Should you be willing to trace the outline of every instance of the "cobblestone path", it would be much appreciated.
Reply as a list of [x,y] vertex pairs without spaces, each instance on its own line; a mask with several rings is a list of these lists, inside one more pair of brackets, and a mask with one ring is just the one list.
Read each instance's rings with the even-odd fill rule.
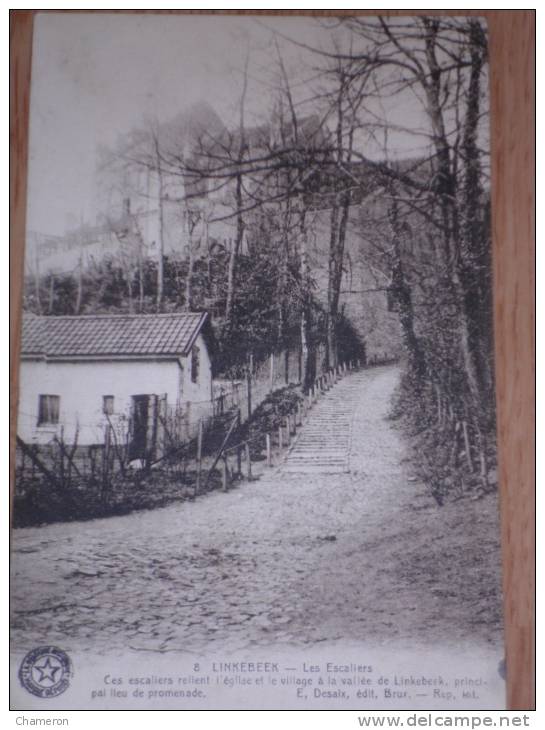
[[330,420],[333,430],[352,422],[339,441],[339,473],[286,473],[287,463],[269,471],[257,481],[243,482],[227,493],[215,492],[198,499],[116,518],[14,530],[12,541],[12,634],[14,649],[21,652],[45,643],[58,644],[68,651],[112,652],[130,647],[137,651],[230,651],[262,646],[308,646],[323,642],[367,640],[382,645],[412,640],[426,644],[450,638],[453,642],[496,642],[499,628],[499,571],[497,547],[498,532],[495,500],[452,504],[440,509],[408,471],[403,437],[387,417],[398,374],[396,367],[382,367],[347,376],[324,399],[301,434],[300,449],[309,447],[312,418]]

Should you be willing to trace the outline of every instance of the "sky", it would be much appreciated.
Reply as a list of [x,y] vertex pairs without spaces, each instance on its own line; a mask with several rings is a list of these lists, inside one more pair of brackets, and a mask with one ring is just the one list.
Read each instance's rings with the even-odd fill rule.
[[[248,123],[264,116],[271,103],[272,91],[263,80],[269,79],[276,55],[272,30],[313,46],[326,47],[331,41],[331,30],[326,30],[312,18],[281,18],[261,17],[113,14],[69,14],[45,13],[36,16],[32,69],[29,145],[29,172],[27,230],[48,234],[61,235],[81,222],[94,223],[97,215],[97,151],[100,146],[111,146],[146,116],[166,122],[201,99],[210,103],[227,126],[236,122],[236,109],[241,91],[242,71],[249,53]],[[297,98],[302,100],[310,87],[302,82],[313,74],[307,63],[308,53],[279,37],[280,50]],[[406,98],[402,110],[390,110],[394,119],[418,121],[420,112],[414,99]],[[408,155],[414,143],[398,135],[397,147]]]
[[236,38],[226,27],[234,24],[225,19],[219,23],[214,19],[179,17],[119,15],[44,14],[37,17],[33,53],[29,149],[29,183],[28,228],[46,233],[62,233],[67,225],[81,219],[92,220],[94,212],[96,156],[99,145],[111,145],[146,115],[157,116],[162,122],[203,97],[210,99],[220,115],[225,114],[232,99],[232,76],[237,65],[244,62],[241,51],[245,44]]

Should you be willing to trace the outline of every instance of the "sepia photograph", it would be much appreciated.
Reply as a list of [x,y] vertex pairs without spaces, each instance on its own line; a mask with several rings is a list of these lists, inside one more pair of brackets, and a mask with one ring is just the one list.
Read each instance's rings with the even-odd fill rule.
[[13,709],[504,710],[505,678],[493,323],[488,29],[479,16],[312,17],[51,12],[34,16],[24,277],[11,546],[11,696]]

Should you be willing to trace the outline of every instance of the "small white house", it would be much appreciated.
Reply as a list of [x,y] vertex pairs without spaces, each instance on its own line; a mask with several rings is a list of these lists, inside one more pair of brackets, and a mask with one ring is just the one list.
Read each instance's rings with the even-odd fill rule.
[[188,425],[209,413],[212,394],[211,362],[203,331],[207,317],[206,312],[151,315],[109,315],[46,317],[40,316],[24,316],[22,335],[18,434],[26,443],[45,444],[62,435],[66,443],[76,442],[81,446],[103,443],[106,425],[116,428],[128,439],[132,459],[149,453],[151,438],[154,445],[167,436],[158,437],[158,430],[170,418]]

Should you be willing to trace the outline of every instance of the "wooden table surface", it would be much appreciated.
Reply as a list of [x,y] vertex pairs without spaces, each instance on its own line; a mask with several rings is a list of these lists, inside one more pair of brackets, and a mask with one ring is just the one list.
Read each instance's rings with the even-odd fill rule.
[[[502,541],[504,577],[508,702],[508,709],[529,710],[535,707],[534,633],[535,607],[535,233],[535,16],[534,10],[508,11],[460,11],[448,14],[476,14],[488,18],[490,38],[493,200],[493,226],[496,366],[501,495]],[[25,228],[28,117],[33,11],[10,11],[11,65],[10,103],[10,254],[10,370],[11,416],[10,443],[14,447]],[[411,11],[404,10],[397,13],[407,15]]]

